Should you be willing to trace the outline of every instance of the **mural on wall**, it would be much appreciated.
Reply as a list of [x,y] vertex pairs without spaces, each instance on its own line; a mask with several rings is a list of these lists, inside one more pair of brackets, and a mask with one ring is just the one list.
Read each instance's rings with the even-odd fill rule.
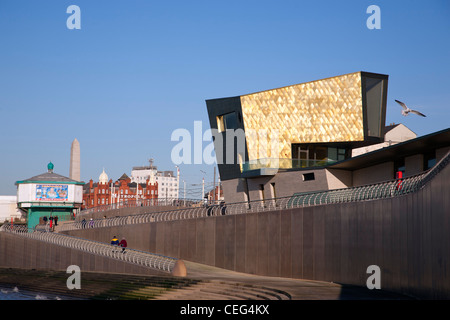
[[67,201],[68,199],[68,185],[47,185],[41,184],[43,185],[36,185],[36,200],[39,201]]

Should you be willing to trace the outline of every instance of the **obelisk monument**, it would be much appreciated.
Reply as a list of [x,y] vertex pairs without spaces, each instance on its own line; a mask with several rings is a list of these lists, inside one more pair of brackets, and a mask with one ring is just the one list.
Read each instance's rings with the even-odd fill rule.
[[75,138],[71,146],[70,168],[70,173],[69,177],[73,180],[80,181],[80,145],[77,139]]

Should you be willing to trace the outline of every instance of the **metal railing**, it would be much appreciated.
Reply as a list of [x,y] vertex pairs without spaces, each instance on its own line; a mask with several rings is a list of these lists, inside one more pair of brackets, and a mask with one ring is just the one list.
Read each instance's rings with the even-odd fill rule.
[[118,209],[127,208],[141,207],[156,206],[162,206],[189,207],[197,205],[201,205],[202,200],[196,199],[169,198],[168,198],[159,198],[155,199],[130,199],[123,201],[106,205],[101,205],[82,210],[78,215],[82,215],[95,213]]
[[226,204],[211,205],[148,213],[139,214],[117,217],[90,220],[85,222],[79,221],[66,223],[60,227],[60,231],[64,231],[88,228],[109,227],[154,222],[201,218],[214,216],[240,214],[287,209],[309,206],[330,204],[390,198],[407,194],[418,191],[422,188],[442,170],[450,161],[450,151],[443,159],[431,169],[415,176],[373,184],[355,187],[323,191],[298,194],[288,197],[277,198],[245,202]]
[[265,168],[268,169],[287,169],[304,168],[323,167],[337,162],[336,160],[322,159],[324,160],[306,159],[284,158],[262,158],[260,159],[252,160],[242,163],[241,168],[241,172],[261,169]]
[[80,238],[53,232],[42,232],[28,229],[27,226],[19,225],[4,224],[0,227],[0,231],[11,233],[32,239],[42,241],[69,248],[79,250],[93,254],[116,259],[164,272],[171,273],[173,270],[178,259],[142,251],[126,248],[124,253],[122,253],[122,248],[99,242]]

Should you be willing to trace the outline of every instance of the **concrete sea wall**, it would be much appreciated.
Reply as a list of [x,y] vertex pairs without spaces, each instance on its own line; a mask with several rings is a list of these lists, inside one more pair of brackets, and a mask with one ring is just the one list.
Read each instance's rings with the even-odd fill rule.
[[118,227],[78,230],[67,233],[108,243],[113,235],[126,238],[130,247],[242,272],[254,274],[328,281],[365,286],[368,278],[367,268],[372,265],[379,265],[381,273],[381,288],[424,298],[450,299],[450,203],[449,194],[450,166],[448,166],[419,192],[394,198],[256,213],[153,223]]
[[[102,228],[74,230],[66,233],[79,237],[109,243],[112,236],[125,237],[130,248],[138,249],[246,273],[264,275],[327,281],[365,286],[368,278],[367,268],[372,265],[379,266],[381,273],[381,289],[432,299],[450,299],[450,170],[448,166],[421,190],[412,194],[388,199],[336,204],[248,214],[223,216]],[[41,268],[64,269],[72,263],[93,271],[139,273],[149,271],[135,267],[131,267],[119,261],[114,261],[67,249],[35,242],[0,232],[0,266],[24,268]]]

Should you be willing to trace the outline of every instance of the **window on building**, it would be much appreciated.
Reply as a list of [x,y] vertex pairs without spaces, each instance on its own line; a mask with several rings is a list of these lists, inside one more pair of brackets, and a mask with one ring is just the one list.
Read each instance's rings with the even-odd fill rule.
[[217,116],[216,121],[217,119],[218,131],[222,132],[228,129],[236,129],[237,127],[237,121],[235,112],[231,112],[220,116]]
[[405,160],[403,157],[402,159],[396,160],[394,163],[394,178],[397,179],[401,178],[404,176],[405,172]]
[[302,175],[303,177],[303,181],[310,181],[315,180],[315,177],[314,172],[310,172],[312,173],[306,173]]
[[384,82],[382,79],[370,78],[365,78],[366,94],[366,104],[367,126],[368,130],[367,135],[373,137],[381,137],[382,133],[382,122],[381,124],[382,110],[383,88]]
[[265,204],[264,201],[265,203],[264,188],[264,184],[260,184],[260,198],[263,202],[263,205],[265,205]]
[[437,162],[436,158],[436,154],[435,152],[431,152],[431,153],[424,154],[424,170],[427,170],[435,166]]

